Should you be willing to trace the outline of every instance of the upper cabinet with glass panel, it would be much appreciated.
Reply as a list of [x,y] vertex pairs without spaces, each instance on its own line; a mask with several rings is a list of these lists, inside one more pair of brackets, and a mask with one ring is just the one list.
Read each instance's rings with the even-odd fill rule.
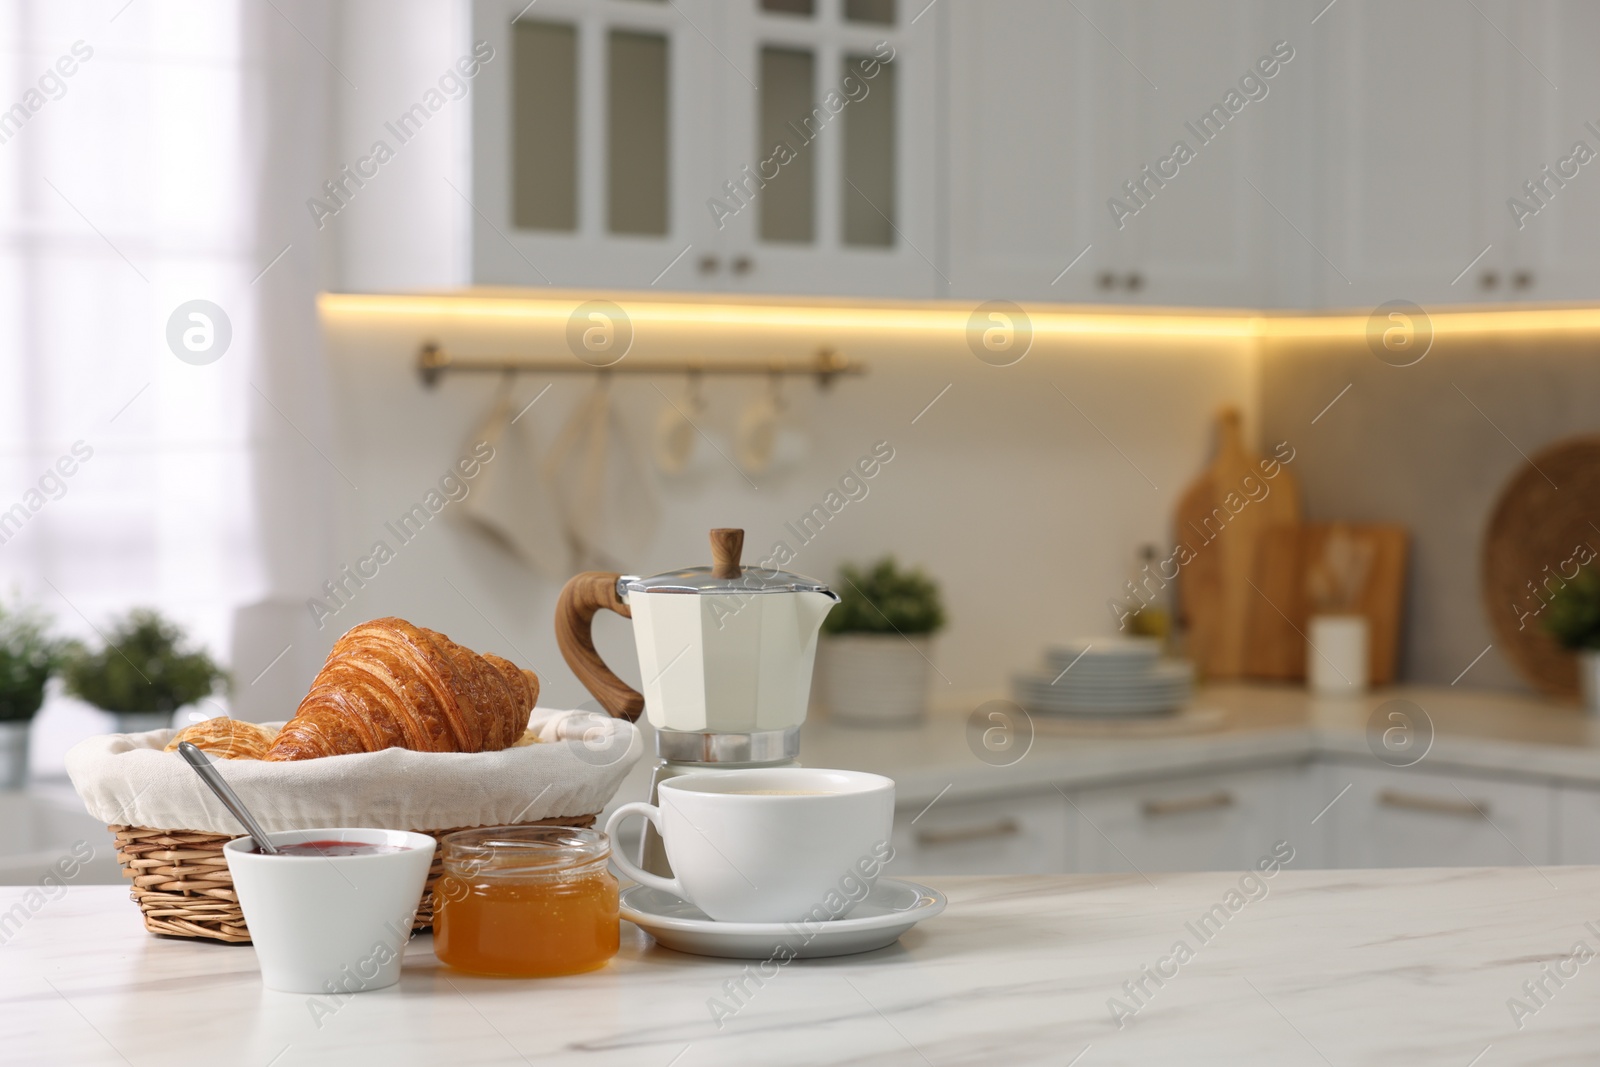
[[474,279],[485,284],[644,287],[656,279],[682,287],[673,271],[687,273],[677,254],[703,239],[704,226],[696,227],[689,192],[705,184],[712,173],[702,155],[689,149],[698,124],[692,118],[715,108],[716,87],[705,73],[717,54],[683,16],[706,0],[569,0],[479,0],[474,5],[474,40],[487,41],[495,51],[475,84],[472,199]]
[[914,0],[670,0],[475,0],[473,35],[496,49],[475,86],[473,213],[475,278],[479,283],[917,296],[943,296],[943,273],[937,265],[935,131],[937,13]]
[[[1585,300],[1600,287],[1600,246],[1587,238],[1600,214],[1600,185],[1573,178],[1536,220],[1517,212],[1530,178],[1582,129],[1600,23],[1590,3],[1474,0],[1481,11],[1459,19],[1456,0],[1342,0],[1307,31],[1314,10],[1253,0],[1186,0],[1185,4],[1088,0],[473,0],[473,36],[495,49],[473,84],[475,174],[461,211],[473,220],[474,276],[480,283],[813,294],[1223,306],[1373,306],[1396,295],[1423,302]],[[1349,87],[1320,81],[1318,63],[1348,75]],[[1200,160],[1176,177],[1175,143]],[[1197,116],[1228,116],[1223,136]],[[1391,196],[1395,189],[1427,189],[1421,199]]]

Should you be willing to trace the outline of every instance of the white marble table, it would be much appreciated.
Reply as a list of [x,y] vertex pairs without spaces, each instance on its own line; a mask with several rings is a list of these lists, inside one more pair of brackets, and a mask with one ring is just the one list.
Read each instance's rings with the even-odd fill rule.
[[[1200,1064],[1450,1065],[1600,1063],[1600,958],[1570,964],[1560,987],[1541,969],[1561,967],[1578,942],[1600,951],[1600,868],[1283,871],[1227,904],[1241,874],[931,879],[950,896],[950,908],[888,949],[854,958],[792,962],[755,987],[719,1030],[709,1006],[741,978],[742,964],[664,951],[627,923],[621,955],[601,973],[528,982],[473,978],[441,967],[424,935],[411,944],[399,987],[352,997],[318,1020],[307,997],[263,991],[250,947],[156,939],[144,933],[123,888],[76,885],[0,934],[0,1064],[100,1065],[495,1064],[713,1065]],[[1171,975],[1137,1000],[1124,989],[1148,965]],[[1114,996],[1136,1012],[1119,1029],[1107,1004]],[[25,889],[0,889],[0,916],[24,898]],[[1201,917],[1217,905],[1226,916],[1196,935]],[[1523,985],[1542,981],[1549,993],[1534,1001]],[[1170,956],[1180,939],[1193,953],[1184,963]],[[1530,1009],[1514,1020],[1511,997]]]

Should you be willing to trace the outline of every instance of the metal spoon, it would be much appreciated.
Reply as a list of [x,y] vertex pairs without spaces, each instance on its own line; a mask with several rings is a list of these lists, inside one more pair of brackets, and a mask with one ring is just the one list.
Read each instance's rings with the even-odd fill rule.
[[178,751],[184,759],[231,813],[246,829],[260,851],[272,855],[280,855],[280,850],[272,844],[256,819],[234,791],[221,776],[204,753],[191,742],[179,742]]

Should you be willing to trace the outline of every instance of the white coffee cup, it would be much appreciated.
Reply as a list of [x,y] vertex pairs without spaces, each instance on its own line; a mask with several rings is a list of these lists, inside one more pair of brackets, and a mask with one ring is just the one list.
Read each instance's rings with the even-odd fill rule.
[[267,988],[286,992],[328,995],[359,992],[388,987],[398,983],[402,958],[431,864],[436,842],[429,835],[381,829],[329,828],[269,833],[273,845],[328,841],[398,847],[401,851],[355,856],[274,856],[254,851],[254,841],[247,836],[226,842],[223,851]]
[[[605,832],[615,838],[618,825],[631,814],[648,817],[661,835],[674,878],[664,878],[642,870],[614,851],[612,861],[629,878],[694,904],[710,918],[718,921],[775,923],[800,921],[821,906],[825,914],[843,916],[863,886],[871,886],[887,856],[894,806],[894,781],[888,777],[857,771],[802,768],[772,768],[688,774],[659,782],[658,805],[631,803],[621,807],[609,818]],[[847,902],[838,908],[834,897]]]

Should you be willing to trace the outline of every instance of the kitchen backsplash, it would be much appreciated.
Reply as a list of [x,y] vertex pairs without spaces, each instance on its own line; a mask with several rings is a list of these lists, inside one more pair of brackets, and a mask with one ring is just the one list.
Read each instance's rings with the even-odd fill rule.
[[[616,568],[643,574],[708,561],[707,528],[732,525],[746,528],[746,562],[781,558],[788,569],[830,580],[840,563],[889,553],[925,568],[943,584],[952,623],[936,643],[935,698],[974,699],[1001,691],[1011,670],[1029,666],[1048,642],[1116,629],[1106,602],[1119,594],[1139,543],[1167,541],[1173,501],[1202,464],[1214,411],[1226,402],[1250,409],[1255,382],[1249,346],[1236,338],[1095,338],[1040,334],[1025,360],[1005,368],[978,361],[960,332],[817,337],[782,335],[683,337],[676,351],[657,348],[628,358],[810,358],[818,341],[831,341],[870,371],[821,391],[804,378],[786,382],[782,394],[791,422],[810,438],[804,454],[786,467],[748,477],[732,464],[733,440],[741,413],[770,387],[765,380],[707,378],[695,457],[681,476],[655,474],[649,448],[664,407],[684,400],[683,379],[619,378],[611,389],[654,481],[660,507],[653,534]],[[460,520],[458,497],[474,483],[441,488],[441,474],[469,454],[499,379],[491,375],[447,377],[435,390],[424,389],[413,368],[423,339],[439,340],[459,354],[549,356],[492,320],[334,312],[323,311],[337,422],[337,467],[361,490],[343,494],[327,579],[344,592],[342,607],[318,588],[305,588],[325,648],[350,621],[392,613],[422,619],[475,647],[500,652],[533,666],[545,681],[543,703],[571,705],[587,699],[560,659],[550,627],[561,578],[536,573]],[[516,383],[513,411],[538,398],[521,418],[533,421],[542,456],[595,382],[590,376],[526,377]],[[627,675],[635,668],[626,623],[602,613],[595,628],[601,651]],[[441,510],[419,529],[399,521],[433,491]],[[289,693],[316,664],[310,655],[280,683]],[[353,583],[340,570],[364,560],[369,578]]]
[[[1366,347],[1344,340],[1303,338],[1267,341],[1263,346],[1260,396],[1266,438],[1305,441],[1296,462],[1309,518],[1400,522],[1412,528],[1413,547],[1400,676],[1410,682],[1451,684],[1494,639],[1487,611],[1514,612],[1512,604],[1485,604],[1480,582],[1483,536],[1494,502],[1524,460],[1560,437],[1594,432],[1600,420],[1600,372],[1594,332],[1541,330],[1536,333],[1440,335],[1420,363],[1401,368],[1378,361]],[[1525,688],[1496,648],[1489,651],[1457,684],[1499,688]],[[1348,392],[1318,418],[1324,407],[1348,386]]]
[[[1496,649],[1473,662],[1493,641],[1479,584],[1481,536],[1492,504],[1523,455],[1592,426],[1600,385],[1587,332],[1441,333],[1422,362],[1403,368],[1380,362],[1346,331],[1286,330],[1263,336],[1098,336],[1041,330],[1025,360],[1002,368],[978,360],[961,332],[750,328],[748,333],[688,328],[630,359],[809,358],[825,342],[870,370],[819,392],[811,380],[790,379],[780,393],[791,436],[766,473],[746,474],[734,462],[738,423],[769,382],[706,376],[691,459],[679,475],[662,475],[652,459],[652,439],[669,404],[688,410],[689,384],[677,378],[618,378],[611,391],[652,488],[610,492],[611,551],[586,565],[646,573],[707,561],[706,528],[734,524],[747,529],[746,562],[767,562],[829,580],[840,563],[892,553],[941,580],[952,620],[937,644],[936,696],[961,702],[997,692],[1049,642],[1116,629],[1108,602],[1119,595],[1139,544],[1169,544],[1172,507],[1211,449],[1210,424],[1219,406],[1239,404],[1258,447],[1290,446],[1307,519],[1400,522],[1414,533],[1399,677],[1407,682],[1524,688]],[[473,435],[489,407],[499,379],[459,374],[424,390],[413,368],[420,343],[431,338],[462,355],[545,355],[505,321],[445,313],[357,313],[324,307],[324,330],[338,413],[336,464],[361,490],[344,496],[328,571],[302,592],[324,648],[349,621],[389,613],[429,618],[471,643],[526,659],[547,679],[547,701],[573,704],[586,698],[561,662],[549,627],[561,575],[534,571],[460,519],[474,482],[454,466],[478,448],[501,480],[536,476],[522,456],[486,458]],[[595,382],[591,376],[521,377],[511,405],[530,421],[541,460]],[[615,662],[633,665],[624,623],[602,616],[597,639]],[[288,693],[316,666],[310,655],[282,679]],[[430,491],[439,498],[425,528],[414,517]]]

